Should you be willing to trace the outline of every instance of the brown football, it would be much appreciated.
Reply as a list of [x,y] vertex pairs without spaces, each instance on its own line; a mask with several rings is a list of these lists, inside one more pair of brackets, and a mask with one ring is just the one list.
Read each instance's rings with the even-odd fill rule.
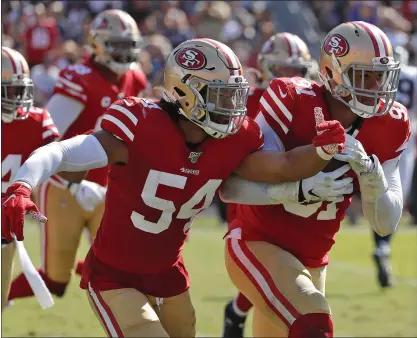
[[347,162],[340,161],[333,158],[334,159],[331,159],[324,169],[321,171],[326,172],[331,172],[345,165],[346,163]]

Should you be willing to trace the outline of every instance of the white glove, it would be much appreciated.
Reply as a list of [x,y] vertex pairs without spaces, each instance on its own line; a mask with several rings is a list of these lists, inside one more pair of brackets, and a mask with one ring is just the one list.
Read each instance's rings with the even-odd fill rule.
[[344,195],[351,194],[353,191],[353,178],[349,177],[338,179],[350,170],[350,166],[347,164],[331,172],[326,173],[324,172],[320,172],[314,176],[300,181],[300,188],[304,196],[305,197],[299,196],[299,202],[314,202],[321,201],[340,202],[344,200]]
[[336,154],[334,158],[341,161],[348,162],[357,175],[358,177],[364,174],[366,174],[374,170],[375,166],[373,158],[368,156],[361,143],[352,136],[348,134],[346,136],[346,143],[344,149],[340,154]]
[[350,135],[346,135],[346,144],[342,153],[336,155],[334,158],[338,160],[348,162],[356,174],[357,175],[360,187],[362,200],[369,201],[374,201],[388,190],[388,184],[382,167],[377,156],[375,155],[368,156],[365,151],[361,143]]
[[80,184],[74,183],[70,184],[69,190],[83,209],[88,212],[93,212],[96,206],[104,201],[107,189],[94,182],[84,180],[79,183]]

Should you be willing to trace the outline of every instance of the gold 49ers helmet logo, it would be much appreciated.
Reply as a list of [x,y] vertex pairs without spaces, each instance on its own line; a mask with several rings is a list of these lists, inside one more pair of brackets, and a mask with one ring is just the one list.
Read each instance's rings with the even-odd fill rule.
[[200,50],[193,48],[183,48],[176,56],[176,62],[182,67],[186,69],[194,70],[198,70],[204,68],[206,65],[207,61],[206,57]]
[[334,54],[336,57],[340,57],[345,55],[348,53],[349,49],[349,45],[346,39],[342,36],[338,34],[333,34],[326,39],[324,43],[324,49],[326,53],[330,55]]

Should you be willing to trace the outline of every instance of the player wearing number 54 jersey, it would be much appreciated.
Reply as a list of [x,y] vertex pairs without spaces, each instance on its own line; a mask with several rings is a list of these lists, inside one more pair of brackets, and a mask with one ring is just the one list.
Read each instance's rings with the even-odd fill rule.
[[273,80],[263,96],[257,118],[269,149],[289,150],[308,143],[315,132],[315,116],[323,114],[325,119],[332,118],[339,120],[346,129],[347,137],[345,150],[329,163],[328,167],[316,176],[297,182],[275,185],[261,185],[233,178],[223,187],[223,197],[228,202],[266,205],[238,205],[236,218],[226,238],[226,266],[232,281],[254,305],[253,336],[321,337],[333,337],[333,326],[329,306],[325,297],[325,281],[328,256],[353,193],[361,191],[364,214],[374,230],[383,236],[396,230],[402,211],[402,196],[398,165],[400,154],[406,147],[410,134],[410,124],[406,107],[394,101],[397,89],[400,66],[394,59],[391,45],[385,34],[375,26],[364,22],[351,22],[339,25],[328,34],[321,46],[320,71],[324,86],[301,78],[285,78]]
[[40,149],[32,155],[17,174],[16,181],[8,190],[2,205],[3,216],[2,233],[7,237],[12,232],[22,233],[20,221],[26,209],[34,207],[29,198],[30,189],[56,171],[81,171],[110,164],[109,181],[103,218],[93,245],[86,258],[81,285],[87,292],[92,308],[109,336],[160,337],[195,337],[195,315],[188,291],[189,283],[188,274],[182,259],[182,249],[193,219],[202,210],[208,207],[223,181],[232,173],[257,181],[276,182],[294,180],[313,175],[323,168],[331,157],[344,148],[345,134],[340,122],[317,120],[317,133],[311,140],[314,144],[298,148],[286,153],[257,151],[263,146],[263,137],[256,123],[246,117],[246,100],[249,87],[238,59],[229,47],[210,38],[185,41],[172,51],[167,60],[164,77],[164,98],[159,102],[133,97],[116,101],[109,107],[101,122],[102,130],[88,136],[78,136]]

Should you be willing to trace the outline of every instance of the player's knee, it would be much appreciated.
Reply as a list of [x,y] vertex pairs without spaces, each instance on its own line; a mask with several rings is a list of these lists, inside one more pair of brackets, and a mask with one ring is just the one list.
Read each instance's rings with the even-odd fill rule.
[[308,302],[309,306],[310,305],[304,312],[311,313],[326,313],[331,314],[331,310],[329,305],[324,295],[320,292],[317,291],[312,293],[308,296],[309,301]]
[[66,289],[68,285],[68,282],[57,282],[48,277],[45,273],[41,272],[40,273],[46,285],[50,292],[58,297],[63,297],[65,293]]
[[168,333],[165,330],[159,321],[148,321],[140,323],[125,328],[121,328],[124,336],[127,337],[169,337]]
[[180,319],[177,319],[175,323],[167,323],[166,319],[163,323],[164,326],[170,337],[196,337],[196,318],[194,308],[190,312],[185,315]]
[[306,337],[313,338],[326,338],[333,337],[333,324],[332,319],[330,314],[326,313],[310,313],[299,316],[294,322],[291,326],[289,330],[288,338],[302,338]]
[[196,318],[194,309],[193,308],[188,321],[184,328],[183,337],[196,337]]

